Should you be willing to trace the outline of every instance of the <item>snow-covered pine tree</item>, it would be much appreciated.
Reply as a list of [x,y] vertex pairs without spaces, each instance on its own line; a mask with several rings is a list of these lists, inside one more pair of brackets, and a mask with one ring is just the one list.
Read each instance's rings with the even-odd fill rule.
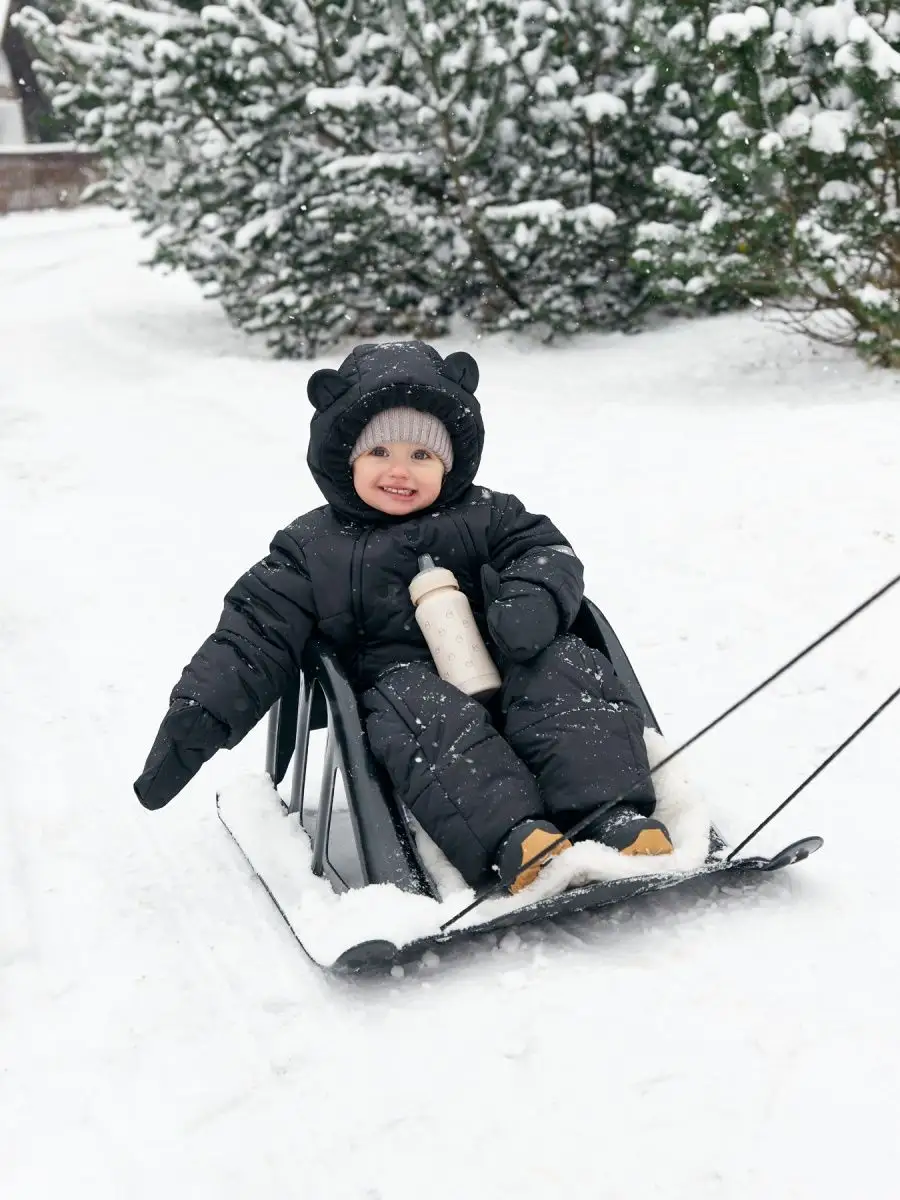
[[347,334],[440,333],[453,313],[464,313],[484,328],[533,327],[546,334],[626,324],[639,299],[637,278],[628,263],[634,226],[661,202],[651,179],[657,146],[647,134],[650,88],[636,28],[642,5],[604,0],[411,0],[228,0],[193,11],[169,0],[74,0],[67,20],[56,27],[33,13],[26,19],[59,105],[78,120],[80,138],[104,151],[117,194],[156,235],[155,263],[184,267],[221,301],[235,323],[264,333],[279,354],[312,354]]
[[655,181],[670,198],[670,212],[640,228],[637,258],[661,298],[700,298],[736,292],[754,300],[779,298],[795,323],[813,337],[856,347],[874,363],[900,366],[900,53],[900,14],[889,4],[868,4],[863,18],[851,0],[823,5],[793,2],[726,6],[694,3],[681,4],[682,20],[690,20],[708,65],[716,74],[710,94],[718,108],[708,167],[696,168],[679,159],[656,170]]
[[[603,0],[507,0],[483,6],[506,69],[494,101],[500,119],[473,166],[475,219],[495,265],[494,280],[485,279],[469,315],[485,328],[528,328],[545,337],[586,328],[619,327],[627,319],[634,302],[634,274],[628,267],[626,244],[629,232],[612,207],[617,177],[628,157],[622,154],[628,126],[622,51],[625,34],[622,6]],[[504,285],[488,286],[501,277]]]
[[[631,103],[636,137],[642,138],[637,156],[647,175],[631,224],[632,246],[646,243],[646,229],[665,230],[679,214],[678,201],[660,183],[682,172],[688,176],[715,177],[717,169],[712,147],[717,133],[717,120],[724,110],[723,91],[714,56],[710,54],[702,35],[712,16],[727,10],[747,6],[739,0],[694,0],[647,0],[638,6],[633,42],[634,54],[643,67],[633,86]],[[677,309],[683,299],[683,283],[675,271],[667,271],[665,280],[648,270],[649,286],[643,290],[643,310],[674,301]],[[746,304],[746,299],[726,280],[719,280],[691,298],[692,308],[714,311]],[[643,270],[647,252],[641,251],[639,272]],[[681,252],[673,247],[672,258]]]
[[[482,6],[508,64],[505,104],[475,178],[477,224],[507,285],[492,290],[487,279],[471,314],[480,325],[492,328],[525,327],[548,336],[585,329],[630,328],[643,306],[644,280],[630,263],[636,224],[662,214],[667,202],[651,179],[654,167],[664,160],[666,140],[678,137],[695,147],[698,129],[689,111],[673,116],[678,99],[661,70],[648,59],[647,48],[659,42],[662,5],[625,0],[502,0]],[[664,137],[660,110],[667,106],[670,116]],[[497,14],[512,13],[505,26]]]
[[398,116],[416,103],[391,81],[400,57],[391,37],[371,21],[362,29],[353,11],[297,0],[232,0],[191,13],[165,0],[145,0],[142,7],[98,0],[76,0],[68,19],[56,28],[28,13],[29,34],[40,47],[57,104],[76,115],[81,139],[103,151],[118,198],[155,234],[154,264],[185,267],[243,328],[263,333],[278,354],[311,354],[345,334],[366,335],[401,327],[437,289],[429,272],[435,257],[428,212],[436,203],[427,188],[412,187],[419,209],[402,194],[415,173],[395,131]]

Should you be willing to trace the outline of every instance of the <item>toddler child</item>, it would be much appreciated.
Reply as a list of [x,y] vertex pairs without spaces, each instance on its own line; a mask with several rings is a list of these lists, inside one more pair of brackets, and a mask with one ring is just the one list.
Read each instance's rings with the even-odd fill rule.
[[[314,406],[307,462],[328,503],[298,518],[274,536],[268,555],[241,577],[227,594],[218,627],[194,655],[171,694],[170,706],[134,791],[146,808],[162,808],[218,749],[238,744],[298,676],[305,641],[315,629],[335,647],[358,696],[372,753],[385,769],[396,794],[470,885],[484,884],[495,870],[510,892],[520,892],[551,857],[572,845],[560,837],[593,808],[607,806],[580,836],[605,842],[625,854],[665,854],[673,850],[666,828],[652,816],[655,800],[643,737],[643,716],[604,656],[569,632],[583,600],[582,564],[557,528],[545,517],[529,513],[517,498],[474,485],[484,440],[476,361],[464,351],[442,356],[421,341],[359,345],[337,370],[320,369],[309,378],[308,396]],[[503,687],[488,707],[440,679],[416,620],[408,589],[423,553],[454,573],[500,670]],[[627,802],[612,806],[613,799],[634,785]]]

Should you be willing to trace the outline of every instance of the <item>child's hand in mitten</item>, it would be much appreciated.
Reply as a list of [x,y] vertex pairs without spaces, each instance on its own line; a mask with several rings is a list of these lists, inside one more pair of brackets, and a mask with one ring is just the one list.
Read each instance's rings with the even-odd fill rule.
[[516,578],[504,578],[493,568],[487,565],[482,568],[481,575],[487,623],[491,636],[503,655],[517,662],[526,661],[547,647],[559,633],[560,617],[558,606],[550,592],[539,584]]
[[179,698],[173,702],[161,726],[146,762],[143,773],[133,785],[135,793],[144,806],[151,809],[161,808],[180,792],[199,770],[201,766],[225,744],[229,736],[229,729],[195,701]]

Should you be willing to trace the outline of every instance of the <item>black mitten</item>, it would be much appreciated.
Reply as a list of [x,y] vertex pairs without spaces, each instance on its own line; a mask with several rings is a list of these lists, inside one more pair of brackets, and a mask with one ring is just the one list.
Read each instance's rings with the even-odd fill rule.
[[199,770],[201,766],[225,744],[229,736],[229,729],[195,701],[177,698],[172,704],[161,726],[146,762],[143,772],[133,785],[136,795],[145,807],[151,809],[161,808],[179,793]]
[[540,585],[516,578],[505,579],[493,568],[487,565],[482,568],[481,577],[488,628],[494,641],[504,656],[518,662],[526,661],[547,647],[557,636],[560,626],[560,615],[556,601],[549,591]]

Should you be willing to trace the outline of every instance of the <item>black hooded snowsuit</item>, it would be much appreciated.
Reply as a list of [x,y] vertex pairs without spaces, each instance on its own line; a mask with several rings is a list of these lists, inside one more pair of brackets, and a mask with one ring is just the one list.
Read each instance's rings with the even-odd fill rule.
[[[470,884],[482,882],[508,832],[521,821],[545,816],[562,828],[630,786],[647,770],[642,716],[604,658],[568,632],[583,600],[582,564],[548,518],[530,514],[516,498],[472,485],[484,445],[475,360],[463,352],[442,357],[421,341],[359,346],[337,370],[317,370],[308,383],[314,408],[307,462],[328,502],[276,533],[267,556],[239,579],[227,594],[219,626],[193,657],[171,695],[172,707],[135,789],[146,807],[165,805],[220,746],[235,746],[272,706],[299,671],[302,648],[314,628],[332,642],[358,692],[370,745],[400,797]],[[400,405],[423,408],[441,419],[451,435],[455,460],[434,506],[406,517],[389,517],[364,503],[354,491],[349,456],[356,439],[376,412]],[[439,678],[415,618],[407,588],[425,553],[455,574],[503,674],[503,689],[490,711]],[[649,779],[629,799],[649,813],[655,804]]]

